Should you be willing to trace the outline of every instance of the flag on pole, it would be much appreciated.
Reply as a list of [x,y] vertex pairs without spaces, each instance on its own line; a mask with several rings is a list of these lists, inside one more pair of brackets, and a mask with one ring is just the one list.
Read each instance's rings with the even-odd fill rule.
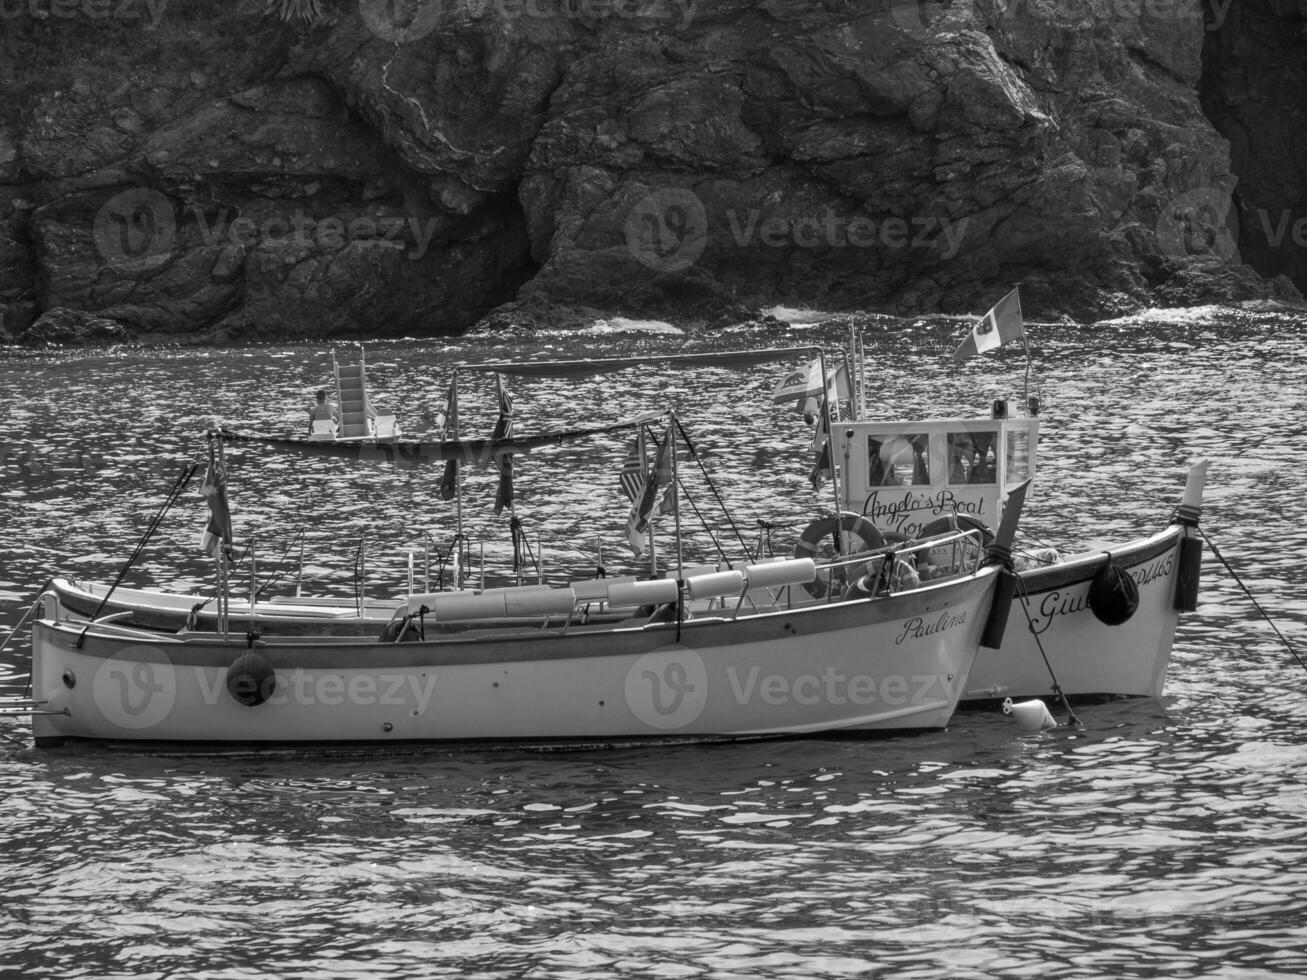
[[[451,378],[448,391],[445,418],[444,438],[451,440],[457,439],[459,430],[456,378]],[[443,500],[453,500],[457,493],[458,473],[459,463],[455,458],[447,461],[440,485],[440,495]]]
[[232,522],[226,495],[226,474],[224,465],[215,456],[215,451],[211,442],[209,449],[209,464],[199,491],[207,501],[209,513],[208,519],[199,541],[200,549],[211,557],[217,558],[224,549],[229,549],[233,540]]
[[825,480],[833,476],[833,469],[830,450],[830,431],[828,413],[821,406],[818,413],[818,423],[814,439],[816,454],[814,464],[809,474],[809,479],[815,491],[819,490]]
[[1006,342],[1024,337],[1024,325],[1017,287],[1005,296],[974,325],[972,331],[962,342],[953,355],[955,360],[960,360],[976,354],[996,349]]
[[642,465],[639,438],[637,437],[623,462],[619,477],[619,483],[622,491],[628,500],[634,502],[641,491],[643,483]]
[[627,539],[636,557],[641,557],[657,500],[660,487],[670,485],[672,479],[673,423],[669,423],[663,442],[658,448],[656,460],[644,482],[642,492],[634,502],[628,518]]
[[[814,358],[806,365],[790,372],[780,380],[773,392],[773,403],[795,402],[796,410],[803,414],[811,413],[811,405],[804,404],[822,396],[823,389],[820,370],[821,358]],[[827,371],[826,391],[833,404],[852,399],[852,388],[846,366],[842,362]]]
[[[512,454],[506,453],[495,456],[499,472],[499,482],[494,505],[494,514],[499,515],[506,506],[511,511],[513,507],[513,463]],[[510,438],[514,428],[513,407],[511,397],[503,385],[501,375],[495,374],[499,407],[499,416],[492,433],[492,441]]]

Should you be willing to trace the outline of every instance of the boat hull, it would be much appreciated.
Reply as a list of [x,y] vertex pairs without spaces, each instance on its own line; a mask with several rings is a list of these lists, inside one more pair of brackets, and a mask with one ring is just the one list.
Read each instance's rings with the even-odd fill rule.
[[[594,742],[758,737],[832,731],[893,731],[945,727],[967,685],[998,576],[992,567],[977,575],[893,596],[730,618],[562,630],[484,629],[432,641],[387,643],[343,637],[291,637],[271,640],[191,634],[167,637],[112,625],[39,620],[33,628],[34,693],[48,711],[32,720],[39,746],[75,739],[207,749],[324,744],[459,742],[488,740]],[[257,687],[263,703],[243,704],[228,687],[238,679]],[[251,689],[235,685],[248,701]]]
[[1107,559],[1103,550],[1075,556],[1063,563],[1021,572],[1001,649],[982,649],[962,701],[971,703],[1011,697],[1048,696],[1054,694],[1054,679],[1067,696],[1158,696],[1162,693],[1178,619],[1175,598],[1180,567],[1180,541],[1196,532],[1177,524],[1156,535],[1111,550],[1111,556],[1135,581],[1139,595],[1138,607],[1125,623],[1110,626],[1093,613],[1088,598],[1092,580]]

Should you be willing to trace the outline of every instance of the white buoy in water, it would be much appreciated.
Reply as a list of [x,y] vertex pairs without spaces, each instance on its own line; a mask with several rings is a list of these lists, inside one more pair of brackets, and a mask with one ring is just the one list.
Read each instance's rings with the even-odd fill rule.
[[1033,732],[1045,730],[1057,727],[1057,723],[1042,700],[1036,699],[1014,704],[1011,698],[1005,698],[1002,707],[1003,712],[1012,716],[1024,731]]

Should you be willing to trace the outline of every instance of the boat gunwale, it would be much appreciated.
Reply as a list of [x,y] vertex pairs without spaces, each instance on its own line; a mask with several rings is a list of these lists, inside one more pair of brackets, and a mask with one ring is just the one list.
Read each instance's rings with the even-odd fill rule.
[[[509,636],[498,630],[467,630],[419,641],[385,642],[373,637],[277,635],[266,640],[243,633],[160,633],[127,626],[39,619],[33,627],[52,634],[48,642],[79,645],[82,655],[118,660],[124,644],[153,652],[176,665],[225,666],[232,657],[248,649],[278,660],[277,666],[341,669],[446,667],[455,665],[600,658],[635,655],[670,646],[719,649],[763,641],[790,641],[932,615],[978,600],[989,611],[984,591],[993,589],[1000,566],[989,565],[968,576],[925,583],[914,589],[886,595],[755,612],[736,617],[702,616],[688,618],[679,623],[630,620],[593,627],[577,624],[556,630],[531,627]],[[587,649],[606,643],[610,649]]]

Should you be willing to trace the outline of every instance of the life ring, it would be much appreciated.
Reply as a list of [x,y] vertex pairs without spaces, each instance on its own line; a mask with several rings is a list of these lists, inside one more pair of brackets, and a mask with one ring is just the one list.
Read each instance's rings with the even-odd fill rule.
[[[812,558],[820,565],[842,554],[847,555],[873,551],[886,546],[884,535],[872,522],[857,514],[845,513],[837,517],[821,518],[812,522],[806,527],[794,549],[794,558]],[[814,580],[802,586],[815,598],[824,598],[833,586],[836,592],[843,592],[849,579],[856,572],[853,566],[833,568],[825,575],[819,573]],[[852,546],[851,551],[844,553],[838,548],[837,535],[840,530]]]

